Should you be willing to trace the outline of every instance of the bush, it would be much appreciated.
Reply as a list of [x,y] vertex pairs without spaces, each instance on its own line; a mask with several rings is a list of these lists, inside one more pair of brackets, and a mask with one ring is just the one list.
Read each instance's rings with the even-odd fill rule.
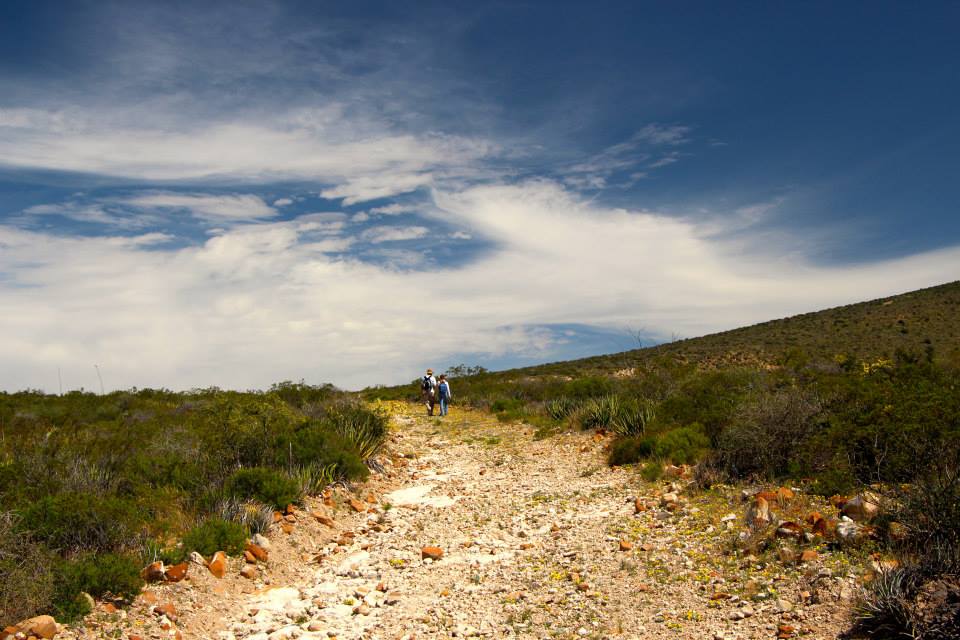
[[703,452],[708,448],[710,443],[701,425],[695,424],[690,426],[672,430],[658,437],[654,445],[653,453],[656,457],[671,461],[676,464],[693,464]]
[[0,516],[0,628],[40,614],[51,609],[54,593],[54,578],[53,574],[54,554],[34,540],[28,532],[23,531],[17,516],[11,512],[2,512]]
[[95,555],[88,554],[60,563],[56,569],[57,595],[57,606],[62,607],[74,601],[82,591],[96,598],[108,596],[130,601],[140,592],[144,583],[140,575],[139,562],[131,556],[109,553]]
[[389,416],[382,410],[370,410],[357,403],[340,405],[336,407],[328,414],[328,418],[332,424],[335,431],[349,442],[360,456],[361,460],[365,460],[375,455],[381,448],[385,442],[388,431]]
[[336,476],[352,480],[362,480],[368,476],[369,471],[352,443],[345,437],[336,432],[326,423],[321,420],[312,420],[305,423],[292,434],[279,441],[278,448],[280,455],[275,464],[284,464],[287,460],[287,456],[292,455],[291,465],[308,466],[324,468],[333,466]]
[[114,497],[101,497],[72,493],[66,493],[42,498],[23,510],[23,521],[28,523],[37,539],[64,554],[80,551],[93,551],[97,552],[114,551],[133,546],[135,524],[143,518],[140,507],[135,501]]
[[743,407],[738,416],[738,424],[729,427],[720,435],[717,447],[728,471],[733,477],[743,477],[751,475],[774,477],[786,475],[801,458],[807,444],[819,428],[818,417],[821,411],[821,402],[814,393],[797,388],[790,388],[769,393],[758,394]]
[[296,481],[286,476],[281,472],[262,467],[257,467],[246,469],[240,469],[230,476],[225,484],[225,490],[228,495],[243,499],[255,499],[263,503],[281,509],[292,503],[298,502],[301,497],[300,487]]
[[220,518],[210,518],[192,529],[184,536],[182,546],[185,555],[194,550],[207,558],[218,551],[223,551],[227,554],[234,556],[242,554],[248,537],[247,531],[243,525]]
[[635,463],[642,459],[649,457],[653,452],[656,439],[650,436],[644,437],[640,437],[630,436],[617,439],[612,443],[610,452],[608,458],[608,464],[612,466],[631,464]]

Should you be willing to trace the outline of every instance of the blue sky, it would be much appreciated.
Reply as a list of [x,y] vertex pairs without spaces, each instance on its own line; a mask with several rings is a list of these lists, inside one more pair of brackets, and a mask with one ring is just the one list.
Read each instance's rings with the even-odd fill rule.
[[616,351],[681,336],[693,336],[791,314],[937,284],[960,278],[960,225],[957,151],[960,147],[960,45],[955,35],[960,9],[955,3],[562,3],[241,3],[31,2],[0,6],[0,330],[0,389],[60,387],[97,388],[96,363],[110,389],[135,386],[261,388],[284,378],[355,387],[410,380],[426,365],[439,369],[461,362],[497,368]]

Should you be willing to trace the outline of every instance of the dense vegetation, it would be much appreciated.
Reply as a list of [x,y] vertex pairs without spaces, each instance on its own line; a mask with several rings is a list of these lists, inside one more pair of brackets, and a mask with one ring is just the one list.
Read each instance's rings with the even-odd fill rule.
[[[848,494],[870,483],[884,493],[885,521],[902,525],[898,535],[880,538],[902,563],[877,583],[862,608],[862,629],[884,635],[907,633],[919,637],[950,637],[960,630],[960,608],[952,622],[920,620],[914,602],[935,584],[960,598],[960,374],[960,281],[903,295],[790,318],[642,350],[501,372],[475,371],[454,381],[458,401],[489,409],[504,421],[522,420],[538,425],[540,436],[571,427],[614,432],[608,462],[617,465],[646,461],[643,474],[654,480],[666,464],[696,464],[695,477],[702,485],[746,479],[791,480],[823,495]],[[415,384],[404,387],[367,389],[366,397],[416,397]]]
[[31,391],[0,396],[0,626],[40,613],[53,613],[62,621],[84,614],[88,604],[80,594],[126,598],[139,592],[141,567],[153,560],[179,561],[194,549],[207,556],[217,550],[240,554],[245,538],[268,527],[275,509],[298,501],[338,479],[363,479],[368,473],[365,460],[376,453],[386,436],[387,415],[364,407],[333,387],[283,383],[264,393],[239,393],[214,389],[180,393],[146,390],[97,395],[75,392],[59,397]]

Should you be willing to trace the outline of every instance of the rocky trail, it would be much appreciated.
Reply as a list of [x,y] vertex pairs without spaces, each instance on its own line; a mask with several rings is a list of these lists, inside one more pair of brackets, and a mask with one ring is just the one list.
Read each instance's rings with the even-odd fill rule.
[[445,419],[423,417],[420,406],[392,404],[393,427],[380,472],[360,487],[338,489],[285,516],[261,543],[268,555],[266,562],[228,558],[222,580],[203,565],[191,564],[185,580],[152,584],[127,611],[100,604],[83,629],[65,629],[57,638],[209,638],[219,640],[486,637],[553,638],[833,638],[847,625],[855,572],[842,552],[808,551],[802,559],[788,549],[761,555],[732,551],[744,530],[746,507],[737,488],[685,493],[681,477],[653,483],[642,480],[637,470],[606,467],[603,438],[585,433],[558,434],[537,441],[532,426],[499,423],[485,414],[457,408]]

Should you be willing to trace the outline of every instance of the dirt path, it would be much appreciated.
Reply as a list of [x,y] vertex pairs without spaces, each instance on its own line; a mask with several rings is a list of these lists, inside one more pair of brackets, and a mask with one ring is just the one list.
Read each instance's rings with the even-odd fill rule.
[[[734,489],[699,494],[663,509],[660,495],[682,487],[643,482],[633,470],[611,469],[604,464],[603,441],[582,433],[557,435],[537,441],[531,426],[499,424],[486,415],[458,409],[442,420],[419,415],[418,407],[396,404],[387,471],[360,489],[357,496],[370,511],[357,513],[343,494],[340,506],[312,505],[311,510],[336,520],[332,529],[301,511],[287,534],[271,532],[271,559],[255,581],[233,575],[219,581],[195,566],[190,581],[155,589],[124,624],[135,632],[137,611],[149,612],[155,602],[171,601],[179,607],[177,623],[157,632],[157,616],[138,627],[144,637],[216,638],[226,640],[281,640],[285,638],[429,638],[474,636],[540,638],[767,638],[786,637],[833,638],[843,626],[850,581],[842,558],[823,556],[806,565],[787,565],[729,553],[744,517]],[[444,554],[437,561],[424,556],[423,547],[437,547]]]

